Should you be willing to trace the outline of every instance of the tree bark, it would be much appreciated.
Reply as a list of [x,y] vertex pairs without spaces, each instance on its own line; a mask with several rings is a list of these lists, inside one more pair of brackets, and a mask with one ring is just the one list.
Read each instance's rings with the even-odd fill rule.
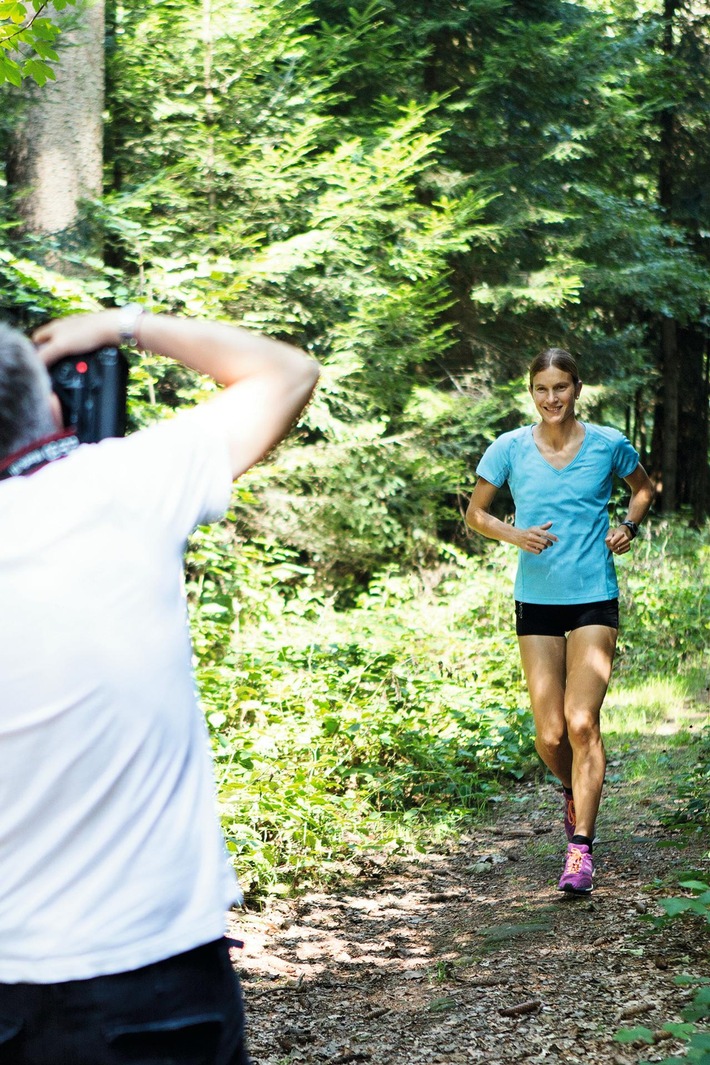
[[708,361],[708,342],[702,329],[690,327],[678,331],[682,357],[680,380],[682,384],[679,401],[677,503],[692,507],[693,520],[699,525],[709,513],[710,470],[708,462],[709,430],[708,406],[710,365]]
[[662,344],[663,423],[662,440],[662,477],[661,492],[663,513],[670,513],[677,509],[678,501],[677,489],[678,457],[679,386],[680,380],[676,323],[673,319],[664,317],[661,324]]
[[203,56],[204,118],[206,130],[205,161],[205,178],[207,190],[207,200],[212,222],[216,217],[217,201],[215,175],[215,102],[213,78],[214,47],[212,17],[212,0],[202,0],[202,34],[204,51]]
[[72,12],[52,12],[52,19],[66,28],[59,40],[59,61],[55,66],[56,80],[41,87],[27,87],[23,117],[14,134],[8,162],[8,180],[17,197],[18,209],[24,231],[38,236],[57,235],[61,247],[77,244],[85,234],[77,233],[81,198],[99,196],[102,190],[104,81],[104,0],[89,0],[78,15]]
[[[669,513],[677,509],[678,431],[680,370],[677,325],[673,319],[664,316],[661,321],[661,352],[663,399],[662,444],[661,470],[662,474],[661,501],[663,513]],[[675,160],[675,113],[671,106],[660,112],[660,140],[658,186],[659,203],[666,223],[672,223],[674,203],[673,171]],[[667,65],[672,62],[674,53],[674,22],[679,0],[664,0],[663,13],[664,27],[662,48]]]

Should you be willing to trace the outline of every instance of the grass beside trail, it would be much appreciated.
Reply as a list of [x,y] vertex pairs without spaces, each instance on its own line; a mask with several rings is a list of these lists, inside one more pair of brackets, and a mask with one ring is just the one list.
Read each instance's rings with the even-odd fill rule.
[[[686,837],[706,831],[709,810],[707,791],[702,781],[707,779],[710,748],[710,706],[707,687],[707,670],[699,667],[672,678],[655,678],[631,684],[622,684],[611,688],[603,712],[603,724],[608,760],[604,806],[607,816],[623,817],[623,808],[628,804],[647,806],[650,816],[675,829],[682,829]],[[623,792],[614,791],[614,784],[621,781],[626,785]]]

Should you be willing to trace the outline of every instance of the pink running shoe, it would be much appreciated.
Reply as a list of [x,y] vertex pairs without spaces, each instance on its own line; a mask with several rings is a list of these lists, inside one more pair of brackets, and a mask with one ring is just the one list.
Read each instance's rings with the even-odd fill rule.
[[564,870],[558,885],[558,890],[576,894],[589,894],[593,887],[593,860],[588,845],[568,843]]
[[564,828],[567,839],[571,842],[576,830],[576,821],[575,806],[573,797],[568,797],[563,789],[564,813]]

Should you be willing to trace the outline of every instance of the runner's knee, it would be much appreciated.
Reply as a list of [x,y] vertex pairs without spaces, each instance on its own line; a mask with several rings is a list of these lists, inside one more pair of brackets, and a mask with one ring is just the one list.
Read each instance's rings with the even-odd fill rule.
[[538,731],[536,737],[536,749],[544,761],[546,756],[555,756],[562,750],[566,737],[566,729],[562,726],[552,725]]
[[598,717],[585,711],[572,711],[567,718],[567,732],[571,746],[576,749],[589,747],[599,742],[601,738]]

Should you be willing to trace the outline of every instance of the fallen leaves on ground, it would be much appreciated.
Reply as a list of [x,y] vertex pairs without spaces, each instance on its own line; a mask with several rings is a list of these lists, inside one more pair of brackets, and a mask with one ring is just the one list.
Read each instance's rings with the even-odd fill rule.
[[[641,807],[635,829],[600,822],[601,841],[595,846],[595,891],[591,897],[572,897],[556,891],[564,850],[558,795],[549,785],[525,786],[499,808],[496,824],[474,829],[451,851],[362,864],[362,878],[339,889],[311,892],[293,901],[277,901],[263,913],[234,913],[234,933],[247,944],[237,960],[245,991],[253,1065],[299,1063],[397,1065],[525,1062],[531,1065],[620,1065],[659,1061],[684,1046],[662,1030],[666,1023],[678,1020],[693,991],[674,983],[676,974],[710,972],[704,942],[689,923],[673,922],[657,932],[647,918],[661,912],[654,900],[673,892],[673,871],[704,865],[701,844],[684,852],[658,848],[662,827],[643,823]],[[659,1037],[651,1047],[615,1042],[614,1034],[636,1017]]]

